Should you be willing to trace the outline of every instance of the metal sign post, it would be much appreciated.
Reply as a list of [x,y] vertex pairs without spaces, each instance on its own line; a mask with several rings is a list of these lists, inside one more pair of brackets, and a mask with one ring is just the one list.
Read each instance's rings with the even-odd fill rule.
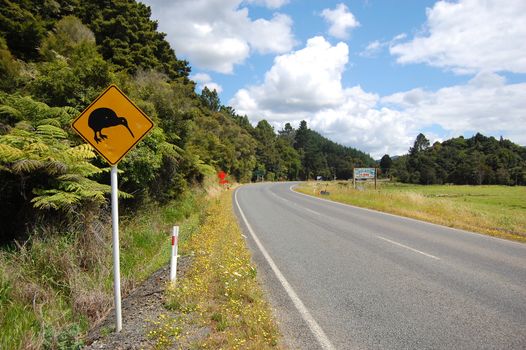
[[120,332],[122,328],[121,296],[120,277],[120,261],[119,238],[118,202],[118,190],[117,165],[111,167],[111,188],[112,220],[113,253],[114,275],[114,298],[116,322],[116,332]]
[[112,215],[113,254],[114,274],[114,290],[116,321],[116,332],[120,332],[122,328],[120,273],[118,210],[117,164],[154,126],[153,121],[142,111],[115,85],[111,85],[92,102],[72,123],[72,128],[104,158],[111,166],[111,193]]

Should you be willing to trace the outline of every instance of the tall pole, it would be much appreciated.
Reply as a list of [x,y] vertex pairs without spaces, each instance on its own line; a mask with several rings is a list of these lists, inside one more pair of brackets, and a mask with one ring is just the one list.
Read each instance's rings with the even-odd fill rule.
[[377,188],[377,168],[374,168],[375,170],[374,185],[375,183],[375,191]]
[[122,328],[121,298],[120,277],[120,267],[119,244],[118,200],[117,165],[111,167],[111,193],[112,215],[112,226],[113,248],[114,281],[114,301],[116,321],[116,332],[120,332]]

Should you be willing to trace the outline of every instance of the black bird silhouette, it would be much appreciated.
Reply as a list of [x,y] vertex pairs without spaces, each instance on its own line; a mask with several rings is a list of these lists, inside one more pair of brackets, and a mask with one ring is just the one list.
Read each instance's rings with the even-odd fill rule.
[[88,125],[94,132],[94,140],[98,143],[104,139],[107,139],[107,136],[101,133],[102,129],[115,126],[122,125],[126,127],[130,133],[133,138],[135,136],[129,127],[127,120],[123,117],[118,117],[112,109],[108,108],[99,108],[92,111],[88,119]]

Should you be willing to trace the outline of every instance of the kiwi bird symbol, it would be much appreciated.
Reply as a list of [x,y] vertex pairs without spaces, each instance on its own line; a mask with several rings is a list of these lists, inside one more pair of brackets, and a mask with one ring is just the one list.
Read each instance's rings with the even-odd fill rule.
[[102,129],[115,126],[121,125],[125,126],[128,130],[132,137],[134,137],[134,135],[130,128],[129,128],[127,120],[123,117],[118,117],[112,109],[108,108],[96,108],[89,116],[88,121],[88,125],[94,132],[94,140],[98,143],[108,137],[101,133]]

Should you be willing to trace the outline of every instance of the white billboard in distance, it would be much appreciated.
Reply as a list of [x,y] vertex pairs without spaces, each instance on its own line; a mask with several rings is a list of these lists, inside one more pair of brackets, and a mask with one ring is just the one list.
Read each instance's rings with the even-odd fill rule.
[[375,177],[376,169],[374,168],[354,168],[354,179],[374,179]]

